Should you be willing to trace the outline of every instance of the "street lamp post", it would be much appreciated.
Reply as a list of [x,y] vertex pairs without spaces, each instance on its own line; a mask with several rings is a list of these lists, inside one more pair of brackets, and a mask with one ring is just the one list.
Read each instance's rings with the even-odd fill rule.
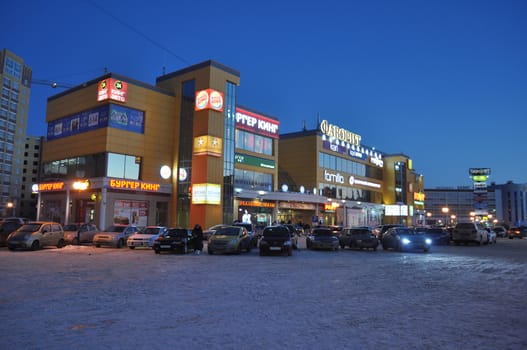
[[449,209],[448,207],[444,207],[441,209],[443,214],[445,217],[445,226],[446,226],[448,222],[448,217]]

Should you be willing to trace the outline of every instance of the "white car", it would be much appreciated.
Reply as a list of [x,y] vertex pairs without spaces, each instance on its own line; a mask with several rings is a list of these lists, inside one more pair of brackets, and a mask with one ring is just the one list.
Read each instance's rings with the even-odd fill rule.
[[142,247],[151,248],[153,247],[153,243],[160,235],[164,235],[167,231],[167,228],[163,226],[147,226],[140,231],[135,233],[128,237],[127,241],[127,245],[130,249],[134,249],[137,247]]
[[128,225],[116,224],[109,227],[106,230],[96,233],[93,239],[93,245],[98,248],[102,245],[111,246],[118,248],[122,247],[126,244],[128,237],[137,232],[140,231],[139,227],[132,225]]

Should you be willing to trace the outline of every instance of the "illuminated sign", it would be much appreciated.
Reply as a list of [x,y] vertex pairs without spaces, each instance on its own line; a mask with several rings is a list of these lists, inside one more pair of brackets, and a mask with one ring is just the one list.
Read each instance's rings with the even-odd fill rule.
[[38,184],[38,191],[40,192],[44,192],[61,191],[65,189],[65,183],[63,182],[55,182],[51,183],[42,183]]
[[192,204],[210,204],[219,205],[221,202],[221,186],[218,184],[205,183],[203,184],[194,184],[192,187]]
[[408,206],[406,205],[385,205],[385,216],[408,216]]
[[208,135],[205,135],[194,138],[194,155],[209,155],[219,157],[221,157],[223,149],[222,146],[222,139],[218,137]]
[[338,183],[343,184],[344,184],[344,176],[339,173],[333,173],[329,172],[326,170],[324,170],[324,177],[325,181]]
[[188,173],[186,169],[184,168],[179,168],[179,181],[185,181],[187,179],[188,175]]
[[323,120],[320,125],[320,131],[326,135],[353,145],[360,146],[361,136],[353,133],[345,129],[339,127],[335,125],[331,124],[326,120]]
[[279,138],[279,122],[270,118],[265,117],[261,115],[243,109],[236,107],[236,128],[247,130],[259,134],[275,138]]
[[254,200],[256,201],[239,201],[239,206],[242,207],[258,207],[273,208],[275,207],[275,203],[273,202],[268,202],[258,201]]
[[254,156],[237,153],[236,152],[234,158],[236,163],[244,164],[246,165],[255,166],[268,169],[275,169],[276,165],[275,166],[275,161]]
[[110,179],[109,184],[110,189],[127,190],[135,191],[152,192],[158,192],[161,186],[160,184],[156,183],[151,183],[140,181],[129,180],[121,179]]
[[220,92],[213,89],[206,89],[197,92],[195,100],[195,111],[198,111],[206,109],[210,109],[222,112],[224,105],[224,95]]
[[420,192],[419,193],[415,192],[414,193],[414,201],[418,201],[423,202],[425,201],[425,194]]
[[491,172],[491,169],[489,168],[470,168],[469,170],[469,174],[472,176],[484,175],[489,176]]
[[368,187],[378,188],[382,188],[380,184],[355,178],[354,176],[350,176],[348,180],[349,184],[353,186],[354,185],[360,185]]
[[120,102],[125,103],[127,98],[127,91],[128,87],[127,83],[120,80],[117,80],[113,78],[109,78],[104,80],[103,80],[98,83],[98,92],[97,101],[112,100]]

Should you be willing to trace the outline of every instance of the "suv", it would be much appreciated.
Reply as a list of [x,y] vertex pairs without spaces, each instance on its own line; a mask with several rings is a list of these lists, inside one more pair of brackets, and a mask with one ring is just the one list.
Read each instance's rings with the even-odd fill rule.
[[283,254],[288,256],[292,255],[293,246],[292,237],[290,230],[285,226],[269,226],[264,229],[263,232],[259,247],[259,256],[267,255],[272,253],[276,253]]
[[57,248],[61,248],[65,245],[63,228],[59,223],[49,222],[35,221],[23,225],[18,229],[10,234],[7,239],[7,245],[10,251],[19,248],[37,250],[44,246],[56,246]]
[[488,243],[488,233],[482,225],[476,222],[468,222],[466,223],[457,223],[452,232],[452,240],[456,245],[462,242],[466,244],[470,242],[476,242],[477,244]]
[[120,248],[126,245],[126,242],[129,236],[140,230],[137,226],[131,225],[115,224],[115,225],[108,227],[105,231],[96,233],[93,239],[93,244],[95,247],[99,247],[102,245],[106,245],[113,246],[117,248]]

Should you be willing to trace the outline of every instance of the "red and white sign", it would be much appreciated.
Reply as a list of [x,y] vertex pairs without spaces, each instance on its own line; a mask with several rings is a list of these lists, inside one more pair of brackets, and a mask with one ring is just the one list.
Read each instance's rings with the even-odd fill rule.
[[195,100],[195,110],[198,111],[206,109],[210,109],[218,111],[223,112],[224,102],[224,96],[222,92],[217,91],[213,89],[206,89],[197,92]]
[[108,100],[108,99],[120,102],[125,103],[127,98],[127,83],[113,78],[109,78],[104,80],[103,80],[98,83],[98,93],[97,100],[100,101]]
[[268,136],[274,138],[279,138],[279,121],[254,113],[237,107],[236,110],[236,128],[245,130],[253,132],[257,134]]

